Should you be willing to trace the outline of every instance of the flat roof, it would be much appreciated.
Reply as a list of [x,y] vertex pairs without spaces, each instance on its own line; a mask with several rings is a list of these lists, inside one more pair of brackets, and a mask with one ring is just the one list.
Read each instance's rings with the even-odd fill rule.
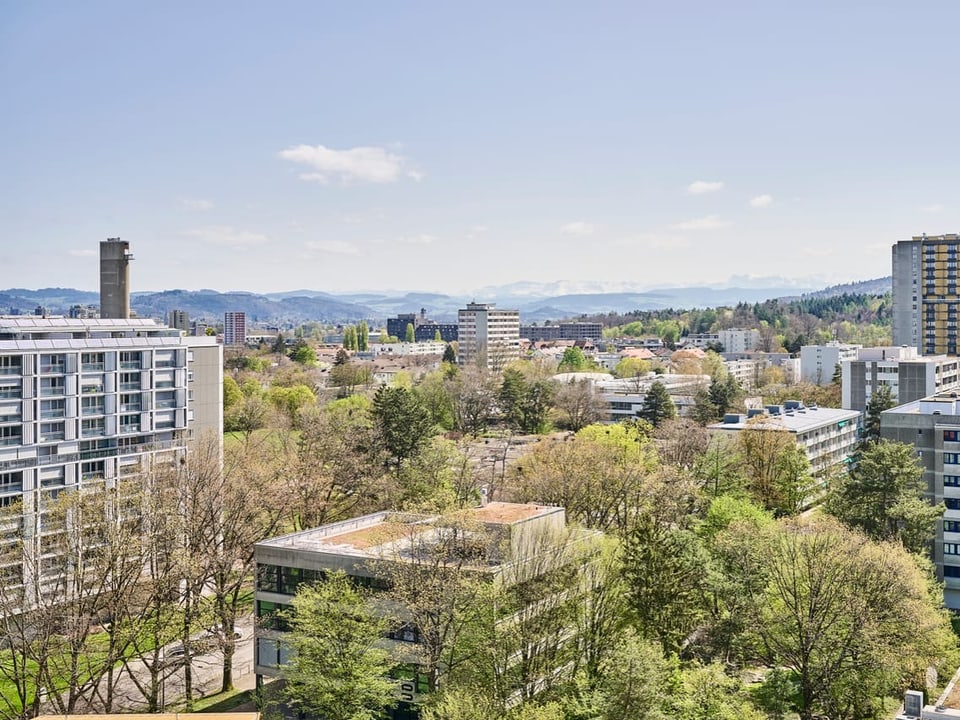
[[833,408],[811,407],[805,407],[800,409],[783,411],[777,415],[762,414],[748,419],[745,414],[741,414],[738,422],[717,422],[706,426],[710,430],[742,430],[746,428],[785,430],[795,433],[800,433],[820,428],[837,422],[848,421],[856,419],[862,414],[858,411]]

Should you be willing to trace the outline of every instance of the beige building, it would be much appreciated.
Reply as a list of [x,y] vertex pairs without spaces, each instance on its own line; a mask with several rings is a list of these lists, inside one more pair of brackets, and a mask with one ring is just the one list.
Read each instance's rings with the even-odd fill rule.
[[958,289],[958,255],[960,251],[960,234],[928,236],[924,234],[895,244],[892,250],[893,321],[893,344],[915,347],[923,355],[945,354],[958,355],[958,312],[960,308],[960,293]]
[[513,310],[496,309],[495,304],[468,303],[466,308],[458,310],[458,363],[462,366],[474,364],[484,365],[490,369],[499,370],[511,361],[520,358],[520,320],[519,311]]

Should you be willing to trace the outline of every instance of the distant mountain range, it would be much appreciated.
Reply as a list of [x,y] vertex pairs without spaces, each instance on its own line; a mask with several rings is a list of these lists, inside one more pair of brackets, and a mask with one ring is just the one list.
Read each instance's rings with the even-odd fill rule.
[[[795,298],[802,295],[829,296],[845,293],[882,294],[891,290],[891,278],[887,277],[821,289],[787,286],[714,288],[706,287],[669,288],[643,291],[586,283],[522,283],[482,289],[472,296],[455,296],[431,293],[387,292],[329,293],[308,289],[262,295],[238,291],[222,293],[212,290],[176,290],[134,293],[130,303],[139,316],[163,318],[172,309],[186,310],[192,318],[212,320],[221,319],[225,311],[244,311],[252,322],[279,324],[299,323],[311,320],[330,323],[352,323],[364,319],[379,321],[399,313],[419,312],[422,307],[430,318],[440,321],[455,321],[458,309],[471,301],[496,303],[499,308],[519,309],[523,323],[540,323],[585,315],[671,308],[697,308],[735,305],[740,302],[754,303],[776,298]],[[46,288],[35,290],[15,288],[0,292],[0,313],[32,314],[38,305],[52,314],[67,314],[71,306],[98,304],[99,293],[63,288]]]

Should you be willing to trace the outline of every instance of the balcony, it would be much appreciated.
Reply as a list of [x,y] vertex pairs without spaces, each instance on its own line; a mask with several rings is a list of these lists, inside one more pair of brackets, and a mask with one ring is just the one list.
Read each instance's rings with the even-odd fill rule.
[[118,388],[121,391],[133,391],[141,389],[141,383],[138,379],[136,382],[123,382],[119,383]]
[[59,419],[65,417],[65,408],[58,408],[56,409],[41,410],[40,415],[40,419]]
[[138,402],[134,403],[121,403],[119,407],[121,413],[125,413],[140,412],[142,409],[142,403]]
[[40,374],[64,374],[66,371],[66,365],[62,363],[55,364],[40,364]]
[[99,404],[100,405],[86,406],[82,407],[81,414],[84,416],[90,416],[103,415],[105,412],[105,405]]
[[82,372],[87,372],[92,373],[105,371],[105,363],[101,362],[97,362],[95,363],[82,363],[81,368]]
[[12,366],[0,366],[0,376],[5,375],[22,375],[22,366],[18,365],[14,365]]
[[138,370],[142,369],[142,364],[140,360],[129,360],[125,361],[122,361],[118,364],[121,370]]
[[65,434],[63,430],[54,432],[41,433],[39,438],[39,442],[42,443],[62,441],[65,439]]

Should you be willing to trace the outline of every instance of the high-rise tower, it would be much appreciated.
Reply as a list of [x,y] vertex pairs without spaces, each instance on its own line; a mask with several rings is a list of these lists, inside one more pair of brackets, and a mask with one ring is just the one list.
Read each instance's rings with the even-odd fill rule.
[[100,242],[100,317],[106,319],[126,319],[130,318],[129,263],[133,256],[129,248],[129,243],[118,238],[110,238]]
[[958,351],[958,312],[960,308],[960,293],[958,289],[958,255],[960,251],[960,234],[946,234],[935,236],[922,235],[893,245],[892,268],[893,310],[893,344],[916,347],[923,355],[944,354],[956,355]]

